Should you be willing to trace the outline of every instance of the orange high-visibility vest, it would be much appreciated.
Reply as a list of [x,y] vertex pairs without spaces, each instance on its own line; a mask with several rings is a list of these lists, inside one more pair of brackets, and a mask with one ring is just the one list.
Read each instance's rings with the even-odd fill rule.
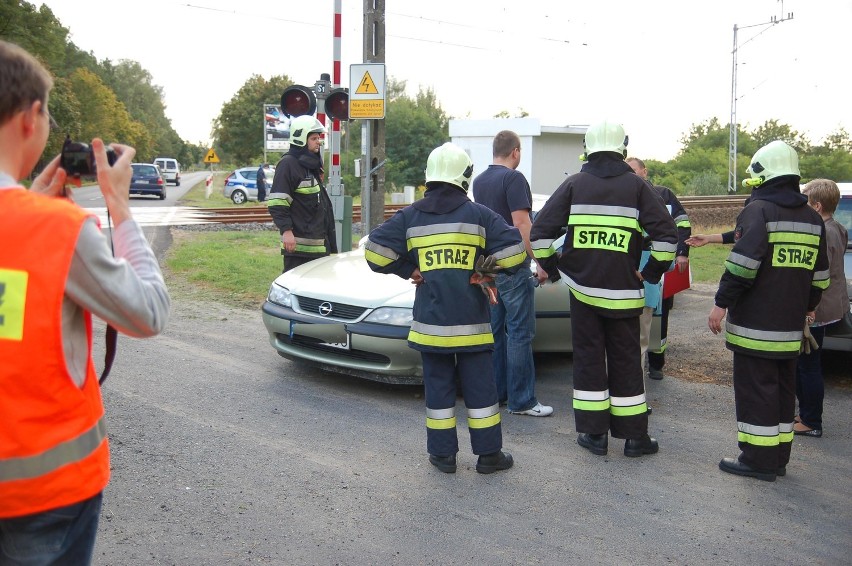
[[91,314],[85,313],[89,350],[86,379],[82,389],[75,384],[66,367],[61,331],[62,306],[66,281],[78,236],[87,213],[69,201],[35,194],[23,189],[0,189],[0,351],[0,518],[16,517],[74,504],[98,494],[109,481],[109,456],[99,387],[91,355],[92,332]]

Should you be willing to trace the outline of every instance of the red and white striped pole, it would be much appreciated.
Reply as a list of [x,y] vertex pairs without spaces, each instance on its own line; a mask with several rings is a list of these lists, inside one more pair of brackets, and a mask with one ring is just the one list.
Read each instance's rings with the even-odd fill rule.
[[[341,75],[341,42],[342,20],[342,0],[334,0],[333,45],[333,63],[332,90],[340,87]],[[332,120],[331,142],[330,146],[331,158],[331,166],[329,172],[329,180],[332,191],[337,190],[335,195],[342,195],[341,182],[340,155],[340,130],[341,126],[339,120]]]

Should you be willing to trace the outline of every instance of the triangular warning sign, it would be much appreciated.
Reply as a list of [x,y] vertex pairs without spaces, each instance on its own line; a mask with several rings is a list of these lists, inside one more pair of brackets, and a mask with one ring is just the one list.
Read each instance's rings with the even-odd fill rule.
[[206,163],[219,163],[220,161],[214,150],[214,149],[211,148],[207,153],[204,159],[205,164]]
[[369,71],[366,71],[356,90],[356,94],[380,94],[371,76],[370,75]]

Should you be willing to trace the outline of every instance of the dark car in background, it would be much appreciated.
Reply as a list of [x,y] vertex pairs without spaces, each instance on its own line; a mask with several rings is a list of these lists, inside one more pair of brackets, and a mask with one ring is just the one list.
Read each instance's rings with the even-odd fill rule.
[[167,195],[166,188],[166,182],[159,168],[155,164],[131,163],[132,173],[131,182],[129,191],[131,195],[151,195],[158,196],[160,200],[165,200]]

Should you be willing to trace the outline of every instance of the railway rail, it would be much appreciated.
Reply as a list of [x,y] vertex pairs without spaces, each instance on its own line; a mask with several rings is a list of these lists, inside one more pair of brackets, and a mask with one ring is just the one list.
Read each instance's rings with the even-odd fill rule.
[[[212,208],[201,208],[193,210],[193,216],[201,221],[223,223],[237,223],[270,222],[271,218],[266,208],[259,206],[236,206],[232,207]],[[695,209],[722,208],[742,208],[746,195],[718,196],[687,196],[678,198],[686,210]],[[396,205],[386,204],[384,208],[384,219],[388,219],[397,211],[401,209],[406,205]],[[361,222],[361,206],[356,204],[353,208],[353,222]]]

